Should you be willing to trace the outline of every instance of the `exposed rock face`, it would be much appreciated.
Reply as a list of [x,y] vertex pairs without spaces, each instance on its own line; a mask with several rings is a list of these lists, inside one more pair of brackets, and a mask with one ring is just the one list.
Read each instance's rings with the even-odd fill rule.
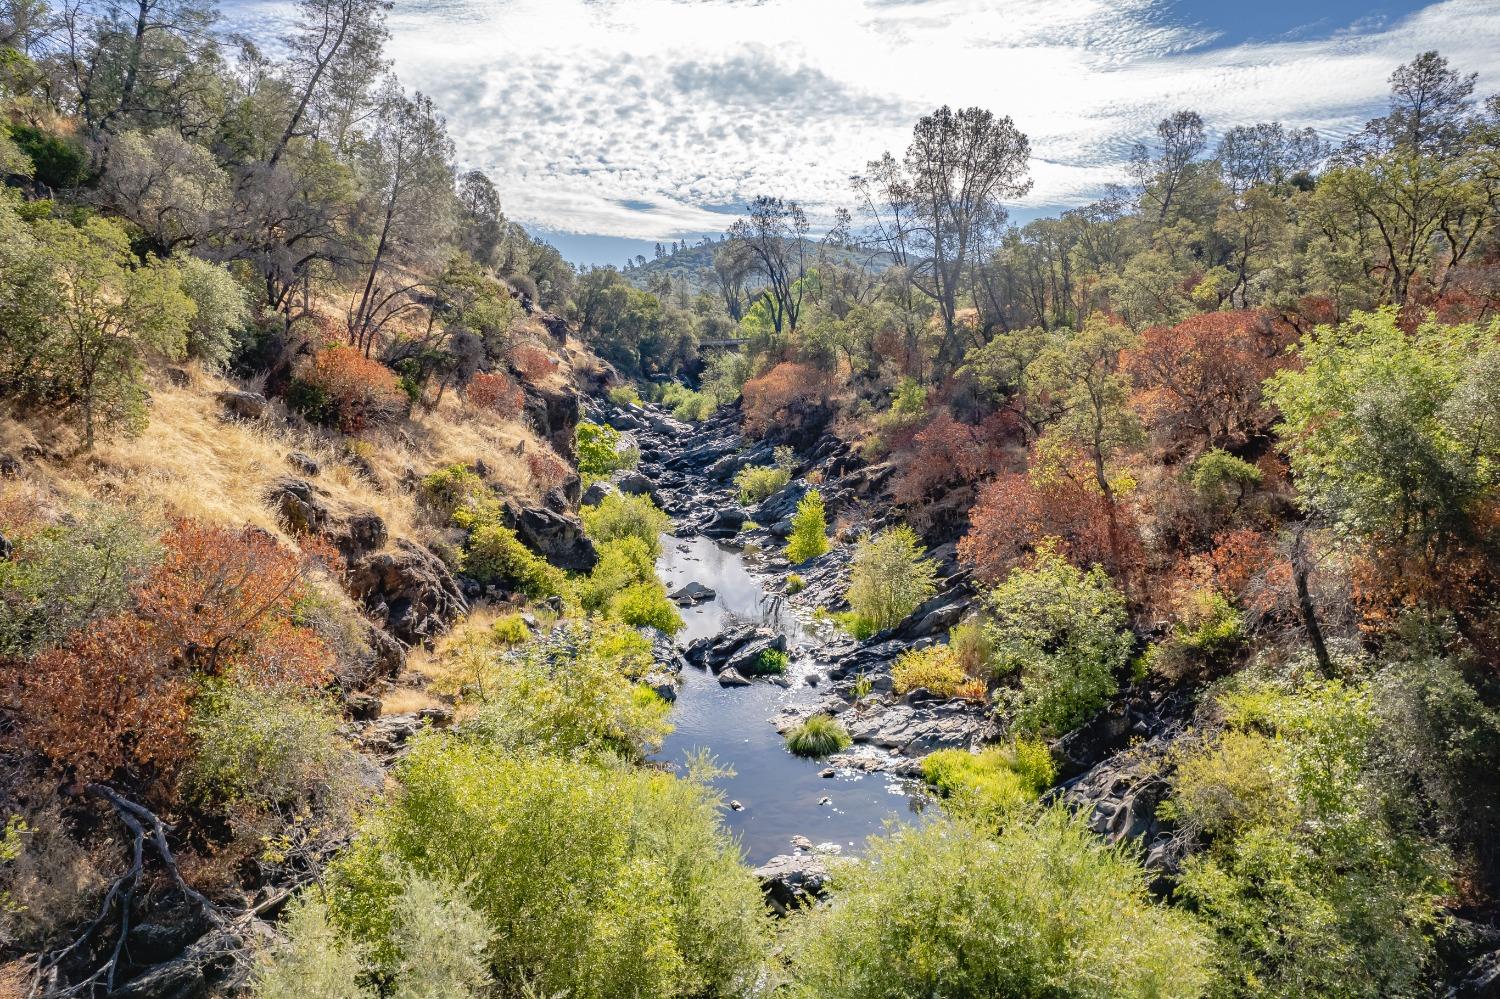
[[365,690],[381,679],[396,679],[404,669],[406,662],[406,651],[404,646],[388,633],[372,624],[368,624],[366,638],[369,648],[368,652],[355,661],[342,664],[335,678],[335,684],[340,690],[349,691]]
[[712,599],[716,596],[716,590],[692,580],[668,596],[679,606],[694,606]]
[[260,419],[264,414],[268,404],[265,397],[257,393],[241,391],[226,391],[218,394],[217,399],[223,406],[226,416],[235,419],[253,420]]
[[921,756],[944,748],[970,748],[981,740],[988,725],[983,707],[959,701],[933,701],[918,704],[897,703],[875,710],[844,713],[842,719],[849,734],[857,742],[869,743],[881,748],[894,749],[907,756]]
[[445,707],[430,707],[417,712],[384,716],[360,726],[356,738],[358,743],[366,749],[381,755],[397,754],[424,726],[444,727],[451,723],[453,715],[452,710]]
[[711,638],[702,638],[690,643],[683,654],[689,664],[718,673],[728,668],[735,668],[741,673],[754,672],[754,666],[763,652],[769,649],[785,652],[787,645],[785,636],[777,634],[770,629],[750,624],[726,630]]
[[287,461],[291,466],[304,475],[310,477],[317,477],[321,470],[321,463],[303,452],[295,451],[287,454]]
[[314,486],[305,480],[293,478],[284,478],[275,482],[271,488],[268,498],[283,524],[294,533],[308,535],[320,535],[331,521],[331,514]]
[[593,542],[586,536],[581,520],[575,516],[540,507],[519,508],[507,505],[505,519],[525,545],[554,565],[565,570],[584,572],[591,570],[599,560]]
[[756,870],[755,875],[759,879],[768,904],[778,916],[784,916],[823,895],[829,882],[829,871],[823,858],[814,854],[800,852],[795,854],[778,855]]
[[382,517],[369,511],[350,515],[340,521],[335,521],[325,533],[325,537],[338,548],[347,563],[352,564],[367,554],[381,549],[388,542],[388,531]]
[[731,538],[738,534],[746,521],[746,515],[736,507],[724,507],[716,512],[710,521],[700,528],[700,533],[711,538]]
[[347,585],[351,595],[362,602],[375,620],[398,639],[411,645],[429,640],[446,631],[467,608],[463,595],[447,566],[430,550],[404,539],[396,541],[396,550],[367,555],[351,568]]
[[540,387],[524,383],[523,387],[526,397],[525,410],[538,432],[544,436],[556,451],[571,462],[575,457],[574,431],[581,417],[582,410],[579,395],[570,387]]

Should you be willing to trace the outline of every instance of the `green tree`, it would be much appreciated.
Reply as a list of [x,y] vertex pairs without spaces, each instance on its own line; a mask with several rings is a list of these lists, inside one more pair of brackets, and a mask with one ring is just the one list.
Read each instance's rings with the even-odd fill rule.
[[1116,676],[1127,663],[1133,640],[1127,630],[1124,598],[1098,565],[1084,573],[1048,547],[1041,548],[1029,567],[1015,569],[989,597],[986,629],[993,646],[992,661],[998,674],[1019,673],[1021,687],[1015,701],[1017,723],[1023,728],[1051,732],[1067,731],[1099,709],[1118,687]]
[[792,519],[792,531],[786,550],[787,558],[794,564],[799,564],[826,553],[829,549],[824,501],[819,490],[811,489],[800,500]]
[[1494,492],[1500,456],[1500,342],[1500,326],[1446,326],[1428,321],[1409,334],[1399,326],[1394,309],[1357,314],[1338,328],[1321,328],[1302,340],[1299,365],[1276,374],[1267,384],[1269,397],[1284,417],[1278,428],[1290,457],[1302,503],[1356,537],[1413,546],[1435,560],[1448,545],[1469,535],[1475,505]]
[[1106,846],[1089,832],[1084,821],[1057,807],[1010,823],[993,839],[977,825],[947,818],[872,840],[868,858],[837,870],[836,902],[801,915],[790,949],[795,995],[809,999],[883,999],[899,996],[963,999],[1002,996],[1187,998],[1204,995],[1213,981],[1211,939],[1190,915],[1151,902],[1140,866],[1127,852]]
[[855,615],[872,633],[895,627],[935,592],[935,565],[925,555],[919,539],[909,526],[900,525],[861,540],[856,547],[846,596]]
[[128,238],[119,224],[93,217],[79,226],[48,220],[36,224],[36,237],[56,283],[51,319],[55,323],[57,379],[79,403],[85,449],[93,449],[98,426],[136,426],[144,419],[142,365],[149,355],[182,356],[194,305],[182,289],[177,267],[151,257],[140,264],[130,250]]

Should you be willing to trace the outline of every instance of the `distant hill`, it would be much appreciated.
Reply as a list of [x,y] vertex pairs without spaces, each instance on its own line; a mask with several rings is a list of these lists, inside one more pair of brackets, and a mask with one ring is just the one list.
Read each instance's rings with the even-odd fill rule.
[[[656,259],[649,259],[642,265],[633,265],[622,271],[635,287],[646,288],[656,276],[667,274],[674,282],[685,282],[691,290],[714,290],[712,274],[714,252],[722,243],[715,242],[683,247]],[[809,266],[820,251],[843,263],[865,267],[873,273],[879,273],[891,266],[892,261],[889,254],[856,247],[842,247],[826,248],[809,241],[808,248]]]

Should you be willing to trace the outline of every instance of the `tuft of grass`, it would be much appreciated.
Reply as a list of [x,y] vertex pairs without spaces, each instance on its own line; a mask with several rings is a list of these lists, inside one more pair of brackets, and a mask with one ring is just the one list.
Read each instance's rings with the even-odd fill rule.
[[989,817],[998,817],[1035,801],[1056,779],[1056,766],[1044,742],[1022,739],[1008,746],[990,748],[977,753],[962,749],[941,749],[922,759],[922,769],[925,780],[950,800],[954,808],[973,811]]
[[523,617],[520,613],[509,613],[496,620],[491,627],[490,631],[493,641],[501,645],[513,645],[522,643],[528,640],[531,636],[530,630]]
[[798,593],[806,588],[806,581],[802,575],[795,573],[791,573],[786,578],[785,583],[786,593],[790,595]]
[[797,756],[821,758],[846,749],[852,744],[852,740],[840,722],[828,715],[813,715],[786,734],[786,743],[788,750]]

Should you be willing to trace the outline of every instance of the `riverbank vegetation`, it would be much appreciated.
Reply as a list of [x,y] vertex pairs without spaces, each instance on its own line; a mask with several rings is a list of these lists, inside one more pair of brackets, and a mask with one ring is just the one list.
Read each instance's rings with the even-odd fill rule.
[[[388,73],[382,3],[299,0],[285,38],[263,45],[219,32],[211,3],[0,4],[0,729],[0,980],[46,994],[117,995],[168,962],[167,977],[252,966],[259,996],[530,996],[1413,995],[1458,980],[1493,948],[1500,805],[1500,612],[1500,102],[1434,52],[1394,69],[1387,109],[1335,148],[1313,130],[1170,115],[1132,154],[1129,183],[1055,217],[1008,225],[1005,205],[1028,190],[1029,142],[1015,122],[982,108],[940,109],[918,120],[908,150],[870,162],[826,231],[792,200],[756,198],[690,282],[647,264],[576,271],[501,212],[502,179],[459,169],[441,109]],[[763,456],[734,482],[743,505],[805,489],[783,532],[787,592],[832,608],[856,649],[929,622],[922,644],[834,687],[856,713],[893,707],[984,715],[986,747],[946,747],[912,765],[944,800],[943,813],[874,839],[864,861],[836,868],[830,897],[774,927],[711,784],[710,759],[670,773],[649,762],[669,731],[670,639],[685,623],[654,570],[670,517],[623,472],[651,465],[582,396],[625,410],[648,397],[694,423],[736,424]],[[818,712],[787,736],[792,752],[819,757],[848,750],[855,727]],[[1098,781],[1134,795],[1099,812]],[[786,673],[782,652],[758,657],[754,673]]]

